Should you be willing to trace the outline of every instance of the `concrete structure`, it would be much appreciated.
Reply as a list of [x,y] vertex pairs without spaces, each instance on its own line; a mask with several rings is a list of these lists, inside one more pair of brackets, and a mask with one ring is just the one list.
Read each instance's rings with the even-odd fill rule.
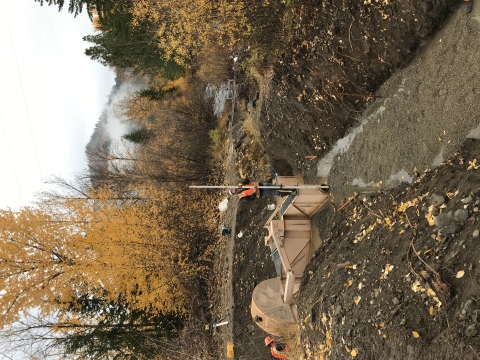
[[270,334],[280,337],[288,325],[297,323],[297,311],[293,296],[299,289],[302,276],[311,256],[311,247],[312,229],[310,220],[323,206],[329,200],[329,195],[324,189],[316,188],[301,188],[304,182],[302,177],[278,177],[277,182],[287,189],[291,186],[297,188],[297,194],[286,197],[277,207],[265,225],[269,232],[265,239],[265,245],[270,247],[278,278],[268,279],[257,285],[253,292],[251,310],[252,318],[257,325]]

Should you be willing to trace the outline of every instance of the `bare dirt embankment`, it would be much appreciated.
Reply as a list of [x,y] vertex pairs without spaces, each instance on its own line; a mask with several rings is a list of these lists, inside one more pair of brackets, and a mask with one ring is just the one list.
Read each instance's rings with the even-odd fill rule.
[[[321,2],[318,8],[307,2],[296,7],[294,14],[302,26],[292,46],[279,61],[268,84],[250,92],[260,91],[256,111],[262,127],[261,142],[272,165],[282,174],[303,174],[311,183],[318,180],[317,160],[323,158],[352,125],[364,123],[345,153],[331,157],[329,180],[337,205],[356,190],[362,194],[344,210],[336,213],[334,205],[318,216],[317,221],[324,243],[310,263],[302,288],[297,297],[301,319],[299,345],[306,359],[355,357],[366,359],[401,358],[478,358],[480,351],[477,323],[477,303],[479,286],[480,267],[476,233],[480,208],[479,175],[474,159],[480,163],[480,146],[477,140],[465,140],[466,135],[480,123],[479,112],[480,103],[478,54],[479,38],[479,6],[470,2],[463,4],[441,33],[437,33],[403,72],[393,72],[408,61],[417,45],[426,43],[426,38],[442,21],[448,12],[444,2],[397,1],[392,6],[344,5],[342,1]],[[231,221],[236,210],[236,231],[245,230],[245,236],[238,240],[234,234],[227,245],[225,283],[232,287],[231,297],[222,305],[233,323],[221,331],[223,338],[234,341],[236,359],[270,359],[263,343],[264,333],[251,322],[249,306],[254,285],[276,274],[263,240],[263,225],[268,217],[268,199],[244,204],[231,203]],[[375,100],[331,93],[367,94],[373,91],[383,98]],[[239,158],[248,141],[233,149],[233,158]],[[389,187],[402,177],[417,182]],[[230,168],[229,181],[237,181],[238,169]],[[352,187],[352,183],[374,185],[367,190]],[[427,220],[444,213],[432,227]],[[352,268],[337,268],[338,264],[350,261]],[[444,165],[425,173],[427,166],[438,165],[444,161]],[[392,77],[382,89],[378,87],[392,73]],[[409,201],[413,205],[403,209],[400,205]],[[253,169],[250,177],[260,176]],[[318,155],[314,161],[304,157]]]

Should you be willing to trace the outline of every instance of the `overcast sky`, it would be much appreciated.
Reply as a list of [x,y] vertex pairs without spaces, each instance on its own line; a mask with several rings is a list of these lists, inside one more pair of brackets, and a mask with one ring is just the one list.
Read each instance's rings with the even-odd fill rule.
[[58,12],[58,7],[41,6],[33,0],[0,0],[0,187],[0,208],[10,207],[15,208],[31,204],[35,192],[42,190],[42,181],[54,174],[66,177],[86,167],[85,146],[106,103],[115,78],[113,71],[90,59],[83,53],[88,44],[81,38],[94,32],[87,14],[83,13],[75,18],[65,10]]

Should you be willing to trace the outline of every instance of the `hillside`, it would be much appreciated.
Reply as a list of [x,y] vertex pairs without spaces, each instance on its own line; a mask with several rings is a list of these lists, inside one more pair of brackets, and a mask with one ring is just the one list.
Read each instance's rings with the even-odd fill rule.
[[[299,6],[293,14],[303,21],[299,36],[273,69],[255,84],[245,82],[246,101],[238,106],[244,117],[260,124],[258,137],[266,152],[266,159],[281,175],[302,174],[310,183],[323,181],[324,160],[331,150],[342,149],[331,157],[328,178],[332,193],[332,204],[315,218],[323,242],[311,262],[297,298],[300,321],[296,348],[306,359],[347,358],[377,359],[384,358],[476,358],[480,352],[476,321],[477,298],[475,237],[478,233],[478,172],[476,164],[480,156],[478,140],[472,138],[480,122],[477,61],[479,25],[478,5],[467,2],[455,8],[452,17],[443,2],[416,3],[399,1],[390,10],[367,4],[350,7],[323,1],[321,12],[312,4]],[[233,339],[237,359],[269,359],[270,355],[263,345],[265,333],[252,323],[249,309],[252,289],[261,281],[275,276],[275,269],[263,241],[263,225],[269,216],[266,206],[272,199],[264,199],[253,203],[240,203],[236,211],[235,229],[246,232],[241,239],[233,237],[233,254],[224,261],[233,263],[231,278],[233,302],[231,311],[218,311],[234,320],[232,324],[219,331],[224,340]],[[252,143],[239,140],[242,144],[235,153],[238,173],[263,181],[260,169],[244,167]],[[334,211],[355,193],[359,194],[342,212]],[[320,26],[332,37],[320,40],[317,31]],[[426,216],[438,219],[431,227]],[[435,203],[440,198],[445,204]]]

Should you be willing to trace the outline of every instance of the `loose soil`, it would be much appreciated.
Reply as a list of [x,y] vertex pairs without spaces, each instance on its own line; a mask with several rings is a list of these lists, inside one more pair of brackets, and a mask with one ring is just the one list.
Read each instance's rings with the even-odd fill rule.
[[[229,144],[230,160],[226,165],[226,181],[234,185],[241,174],[256,180],[265,180],[267,164],[255,157],[255,165],[246,166],[255,144],[261,143],[269,164],[281,175],[302,175],[310,183],[320,183],[325,159],[340,138],[353,133],[348,150],[333,155],[328,180],[332,190],[332,204],[314,218],[323,242],[309,264],[296,300],[299,312],[299,333],[294,345],[304,359],[351,358],[353,354],[360,359],[474,359],[480,357],[477,317],[480,305],[475,302],[480,293],[479,237],[480,171],[474,159],[480,163],[480,140],[464,138],[480,122],[480,68],[478,64],[480,25],[479,5],[470,3],[409,0],[355,3],[333,0],[295,2],[291,16],[293,26],[290,44],[271,70],[256,84],[236,73],[239,91],[244,97],[238,101],[237,108],[242,115],[232,123],[232,137]],[[226,341],[235,342],[235,359],[271,359],[263,341],[266,334],[252,322],[249,308],[253,289],[260,281],[277,276],[268,249],[262,241],[267,232],[263,227],[270,214],[266,206],[275,199],[241,202],[232,198],[222,221],[233,224],[233,235],[225,240],[214,271],[219,274],[219,297],[214,304],[213,315],[216,320],[227,319],[231,322],[215,331],[220,350],[219,358],[226,358]],[[260,138],[253,139],[240,130],[243,118],[249,116],[260,129]],[[342,210],[336,209],[355,192],[360,194]],[[404,183],[392,173],[406,177],[412,183]],[[369,188],[351,187],[355,180],[357,185],[368,184]],[[428,224],[437,215],[435,225]]]

